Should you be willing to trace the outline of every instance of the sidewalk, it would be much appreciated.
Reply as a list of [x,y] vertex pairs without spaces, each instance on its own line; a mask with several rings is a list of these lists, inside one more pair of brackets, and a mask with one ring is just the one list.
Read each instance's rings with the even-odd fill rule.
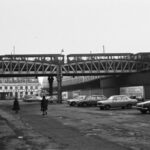
[[24,124],[21,120],[19,114],[11,114],[8,112],[1,109],[0,110],[0,150],[56,150],[57,148],[57,146],[56,145],[52,145],[49,143],[49,139],[47,137],[43,137],[43,136],[35,132],[28,124]]

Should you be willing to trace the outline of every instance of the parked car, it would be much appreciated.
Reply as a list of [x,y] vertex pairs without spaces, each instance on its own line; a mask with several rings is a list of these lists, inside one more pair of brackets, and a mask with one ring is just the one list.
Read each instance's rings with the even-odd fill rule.
[[78,101],[85,100],[86,96],[87,95],[80,95],[72,99],[67,100],[67,103],[71,106],[76,106],[78,102]]
[[54,96],[46,96],[46,100],[47,99],[49,103],[57,103],[58,99],[56,95],[52,95]]
[[38,102],[42,100],[42,97],[40,96],[30,95],[26,95],[25,97],[24,95],[23,101],[26,102]]
[[113,95],[115,96],[110,96],[107,100],[103,101],[99,101],[97,102],[97,106],[101,109],[107,109],[107,110],[111,108],[115,108],[119,107],[124,108],[132,108],[133,105],[136,105],[137,101],[136,99],[132,99],[125,95]]
[[140,96],[138,97],[134,96],[130,96],[131,99],[137,99],[138,102],[143,102],[144,100],[144,98]]
[[100,101],[108,99],[103,95],[89,95],[91,96],[87,96],[86,99],[78,101],[77,104],[79,106],[97,106],[97,102]]
[[150,113],[150,100],[147,101],[138,103],[137,103],[136,107],[139,111],[140,109],[140,112],[144,114],[148,112]]

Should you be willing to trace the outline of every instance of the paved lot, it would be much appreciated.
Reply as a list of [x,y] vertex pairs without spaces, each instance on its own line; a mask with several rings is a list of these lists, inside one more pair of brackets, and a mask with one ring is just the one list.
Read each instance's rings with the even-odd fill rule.
[[112,149],[117,150],[123,149],[146,150],[150,149],[150,130],[149,126],[150,122],[150,114],[144,115],[140,114],[140,112],[134,109],[116,110],[101,111],[96,107],[79,108],[81,107],[71,107],[66,104],[54,105],[49,105],[48,116],[44,117],[41,114],[39,104],[21,104],[21,111],[19,115],[22,122],[26,123],[30,127],[32,127],[33,131],[38,134],[42,136],[47,137],[50,143],[56,149],[82,149],[88,143],[87,147],[92,150],[100,149],[104,150],[105,149]]

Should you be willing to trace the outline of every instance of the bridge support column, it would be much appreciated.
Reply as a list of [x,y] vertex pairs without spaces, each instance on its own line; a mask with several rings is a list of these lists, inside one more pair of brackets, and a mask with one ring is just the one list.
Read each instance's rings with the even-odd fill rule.
[[59,64],[57,68],[57,87],[58,99],[58,103],[62,103],[62,78],[61,65]]
[[51,76],[48,77],[49,87],[49,95],[52,96],[53,94],[53,81],[55,79]]

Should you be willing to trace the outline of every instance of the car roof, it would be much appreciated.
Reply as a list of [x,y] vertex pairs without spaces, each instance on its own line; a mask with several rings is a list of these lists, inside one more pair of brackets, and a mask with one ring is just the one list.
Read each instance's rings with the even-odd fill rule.
[[102,97],[107,97],[103,95],[89,95],[87,96],[91,96]]
[[126,95],[111,95],[114,96],[128,96]]

